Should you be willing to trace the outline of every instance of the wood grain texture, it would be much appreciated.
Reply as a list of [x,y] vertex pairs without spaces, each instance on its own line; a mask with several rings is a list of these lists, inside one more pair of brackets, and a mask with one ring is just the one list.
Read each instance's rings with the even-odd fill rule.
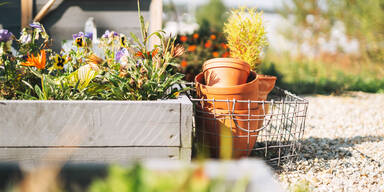
[[[172,101],[171,102],[163,101],[141,101],[137,102],[127,101],[119,102],[121,101],[2,101],[0,105],[0,146],[112,146],[180,146],[180,103]],[[58,143],[59,139],[65,142]]]
[[64,162],[69,163],[100,163],[125,165],[134,161],[154,158],[159,159],[179,159],[179,154],[180,152],[178,147],[113,147],[109,148],[0,148],[0,163],[13,163],[15,162],[20,163],[23,169],[32,169],[42,164],[46,165],[50,163]]
[[186,148],[191,148],[192,146],[192,129],[193,109],[193,105],[192,103],[187,96],[183,95],[180,99],[181,105],[181,116],[180,124],[181,122],[180,129],[181,127],[180,133],[181,143],[181,147]]

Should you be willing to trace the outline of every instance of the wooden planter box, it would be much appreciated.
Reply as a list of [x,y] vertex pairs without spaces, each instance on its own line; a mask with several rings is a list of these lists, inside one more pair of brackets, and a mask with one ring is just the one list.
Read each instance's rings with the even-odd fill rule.
[[123,164],[136,159],[157,158],[191,160],[192,108],[192,103],[185,95],[178,99],[153,101],[23,101],[0,101],[0,162],[19,162],[23,163],[37,162],[41,160],[56,161],[66,161],[78,163],[116,163]]

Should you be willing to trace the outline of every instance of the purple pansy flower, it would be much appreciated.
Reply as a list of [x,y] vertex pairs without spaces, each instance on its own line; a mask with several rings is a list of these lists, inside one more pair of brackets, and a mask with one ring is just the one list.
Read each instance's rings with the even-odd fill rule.
[[91,32],[85,32],[84,36],[89,39],[92,40],[93,38],[93,33]]
[[106,30],[104,34],[103,33],[102,38],[109,38],[110,36],[115,37],[119,36],[119,34],[117,32],[113,31]]
[[74,40],[80,37],[84,37],[84,33],[82,32],[78,32],[80,33],[74,34],[72,36]]
[[121,57],[128,55],[128,50],[126,48],[123,48],[119,49],[119,50],[116,54],[115,56],[116,62],[120,62],[118,61],[122,58]]
[[136,66],[137,68],[141,67],[142,64],[141,63],[139,59],[136,63]]
[[85,37],[92,40],[93,38],[93,33],[91,32],[82,33],[84,32],[78,32],[80,33],[74,34],[72,36],[74,40],[75,40],[80,37],[82,38]]
[[10,40],[11,40],[11,39],[13,35],[13,34],[6,29],[0,29],[0,42],[6,42]]
[[42,29],[42,28],[41,24],[37,22],[32,22],[34,23],[29,24],[29,26],[35,29],[43,30]]

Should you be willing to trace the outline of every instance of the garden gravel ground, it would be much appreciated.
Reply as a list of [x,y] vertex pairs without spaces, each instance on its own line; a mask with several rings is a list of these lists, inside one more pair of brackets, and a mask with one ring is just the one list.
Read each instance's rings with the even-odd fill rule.
[[339,96],[307,96],[305,97],[309,102],[305,132],[301,152],[297,161],[292,164],[285,164],[282,171],[278,175],[281,183],[286,189],[291,190],[300,187],[310,189],[309,191],[373,191],[384,192],[384,94],[373,94],[357,92],[352,92]]

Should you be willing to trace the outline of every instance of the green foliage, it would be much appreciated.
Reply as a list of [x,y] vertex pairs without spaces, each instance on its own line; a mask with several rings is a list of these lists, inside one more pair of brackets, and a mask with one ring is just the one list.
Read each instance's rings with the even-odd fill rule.
[[[178,67],[174,59],[184,54],[184,47],[175,44],[175,38],[166,37],[164,31],[158,31],[148,34],[148,26],[140,12],[140,6],[138,0],[139,16],[141,28],[141,40],[131,33],[132,41],[128,40],[125,35],[107,31],[100,40],[100,46],[104,50],[105,60],[95,55],[92,49],[92,34],[80,33],[72,35],[74,39],[73,47],[67,52],[56,53],[48,48],[48,42],[52,41],[46,32],[43,26],[38,23],[34,23],[22,30],[20,39],[16,41],[19,47],[17,56],[10,53],[10,47],[14,38],[0,42],[0,99],[28,99],[51,100],[81,100],[86,99],[123,100],[150,100],[176,98],[184,89],[175,89],[174,85],[182,83],[183,74],[173,72]],[[150,38],[158,38],[161,43],[152,49],[148,49]]]
[[121,192],[119,191],[130,192],[144,191],[147,192],[168,192],[173,191],[196,192],[224,191],[233,192],[238,192],[245,191],[248,182],[248,178],[241,179],[229,187],[223,179],[210,179],[205,175],[203,166],[193,169],[183,169],[175,171],[151,171],[145,168],[141,164],[137,164],[127,169],[116,166],[110,167],[108,177],[103,180],[97,180],[92,183],[89,189],[90,192]]
[[384,18],[384,0],[357,0],[353,1],[347,0],[328,0],[327,3],[329,8],[326,14],[331,20],[331,18],[342,21],[345,26],[346,30],[346,35],[351,38],[355,38],[359,41],[360,45],[360,51],[362,55],[367,57],[376,62],[384,63],[384,47],[382,43],[384,40],[384,22],[382,18]]
[[282,88],[292,91],[297,94],[328,94],[332,93],[337,94],[346,91],[360,91],[376,93],[380,93],[384,92],[384,78],[375,78],[364,73],[357,75],[353,75],[334,69],[329,69],[325,64],[306,61],[296,61],[285,58],[285,62],[274,63],[267,60],[262,66],[261,73],[264,74],[277,76],[278,79],[276,85]]
[[[286,38],[294,43],[299,47],[304,44],[309,45],[314,52],[320,55],[323,51],[320,45],[321,40],[329,40],[331,36],[334,27],[341,22],[345,30],[345,34],[348,40],[354,39],[358,41],[359,47],[358,59],[354,59],[359,66],[371,64],[378,65],[382,67],[384,62],[384,48],[382,44],[384,40],[384,10],[384,0],[356,0],[352,1],[348,0],[310,0],[306,1],[298,0],[293,0],[285,4],[284,8],[280,11],[281,15],[287,19],[293,21],[292,28],[282,30]],[[338,47],[336,55],[345,53],[344,47]],[[304,37],[303,32],[310,33],[310,36]]]
[[226,14],[225,14],[227,10],[225,6],[222,2],[221,0],[211,0],[206,4],[198,8],[196,12],[196,18],[197,22],[200,26],[200,30],[207,31],[212,31],[221,32],[223,27],[223,24],[226,19]]
[[224,32],[226,36],[231,54],[232,57],[241,59],[249,63],[252,69],[256,69],[256,68],[260,62],[260,58],[264,47],[268,45],[265,28],[264,29],[262,18],[262,12],[258,12],[255,8],[239,8],[241,9],[232,10],[227,22],[224,27]]

